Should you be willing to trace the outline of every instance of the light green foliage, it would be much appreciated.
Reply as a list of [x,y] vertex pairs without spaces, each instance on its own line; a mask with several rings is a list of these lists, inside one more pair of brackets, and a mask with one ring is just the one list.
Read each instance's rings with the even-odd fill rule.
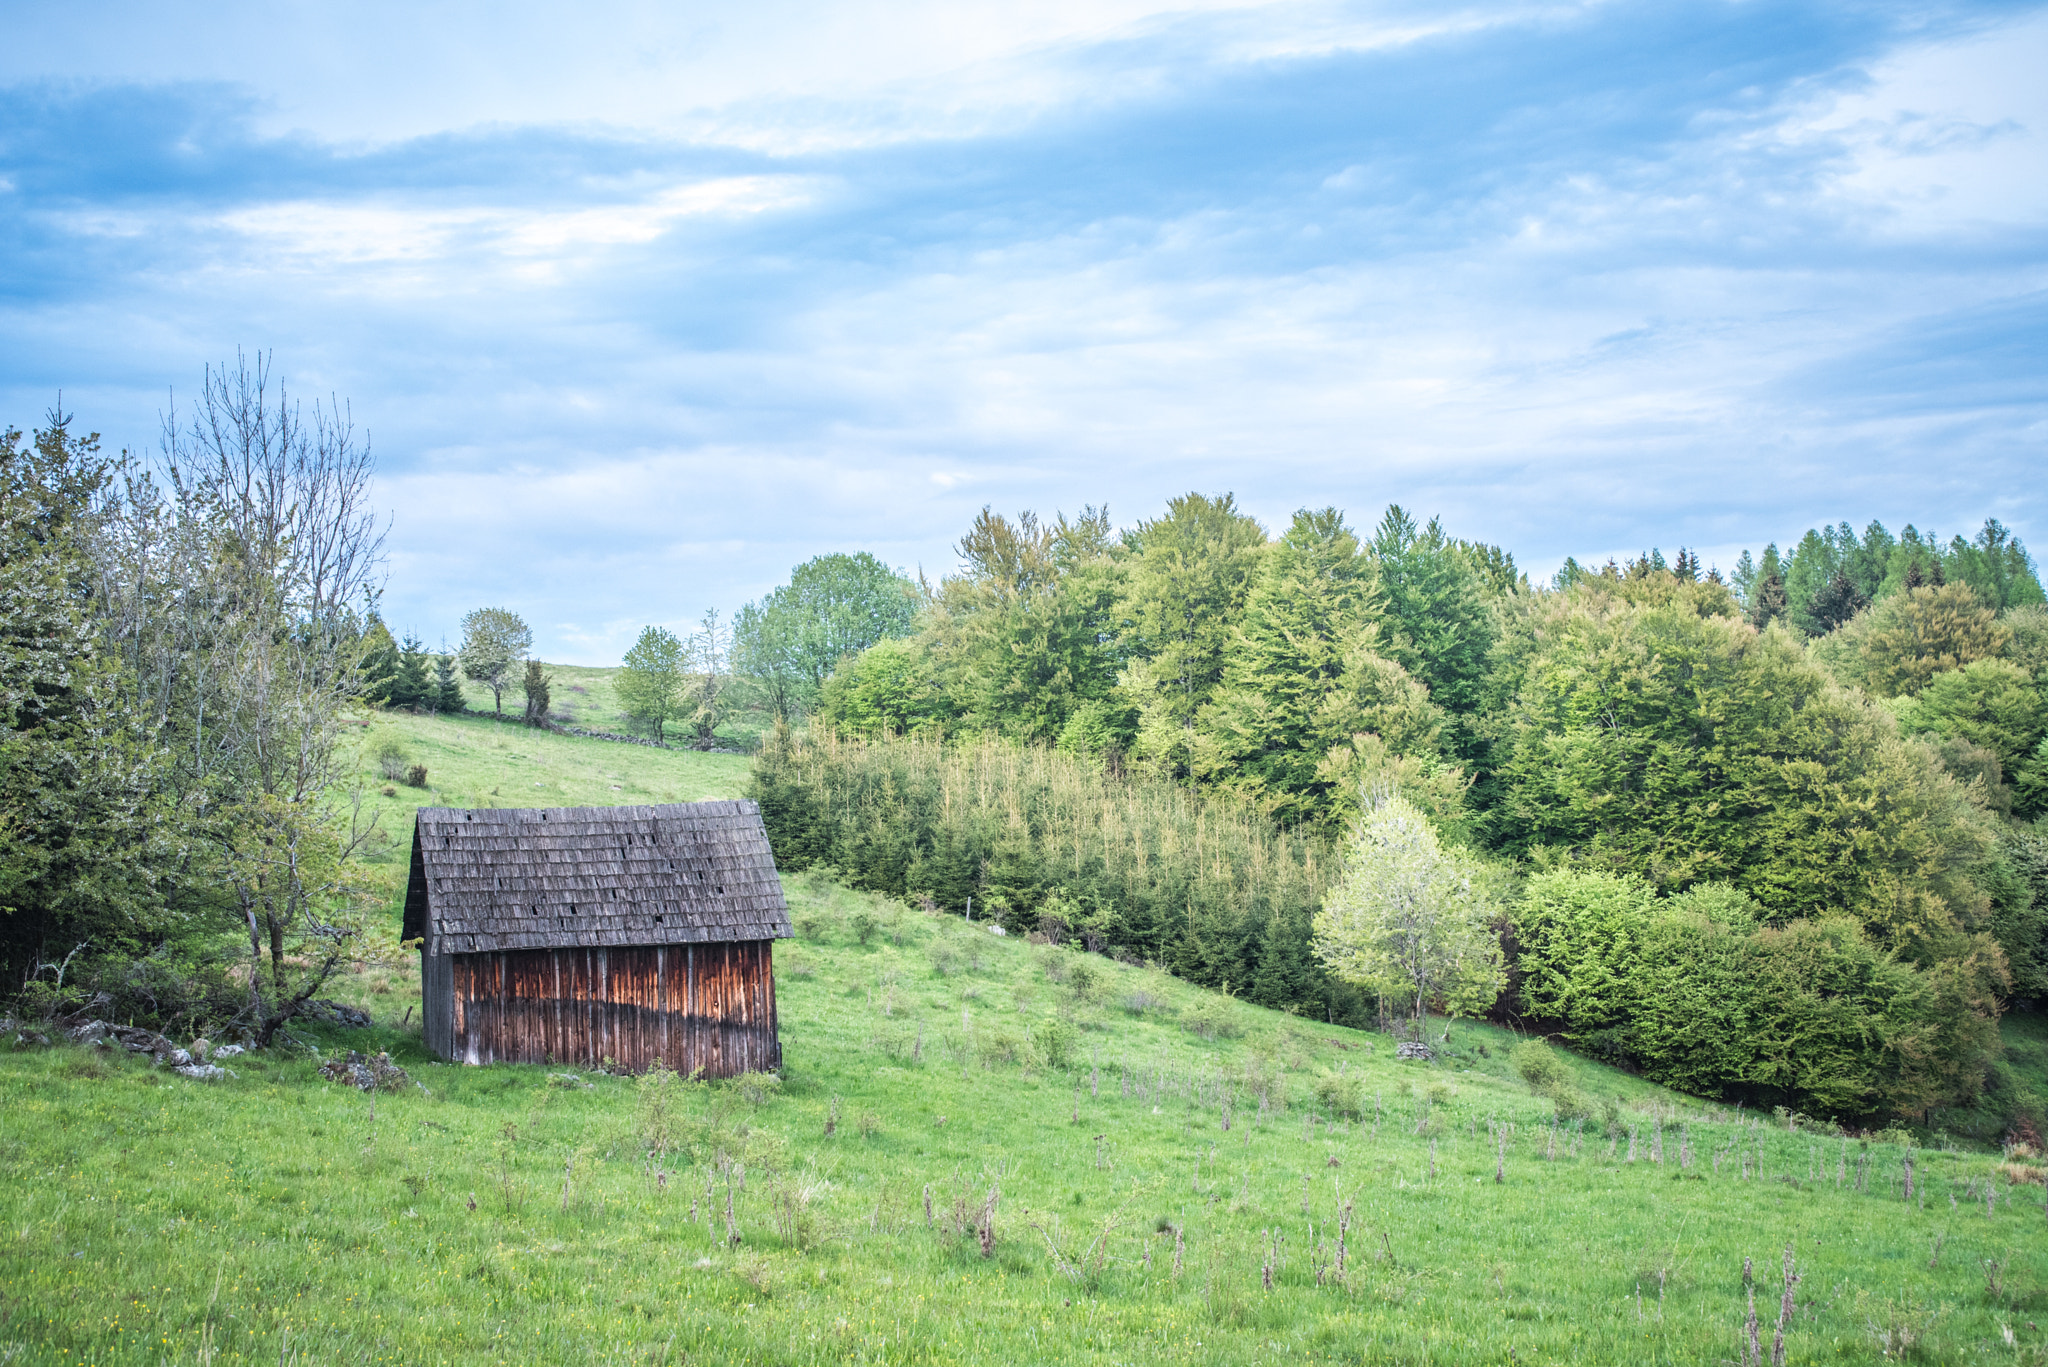
[[1107,758],[1118,755],[1128,748],[1137,731],[1136,710],[1117,698],[1083,702],[1072,713],[1058,735],[1057,748],[1071,755]]
[[1900,739],[1892,715],[1859,695],[1833,688],[1788,636],[1678,607],[1637,607],[1575,592],[1541,604],[1508,723],[1499,829],[1512,849],[1555,844],[1675,888],[1713,880],[1736,884],[1781,918],[1844,910],[1862,920],[1882,942],[1924,957],[1942,954],[1982,923],[1988,904],[1969,871],[1990,849],[1990,825],[1924,750]]
[[1285,536],[1267,551],[1229,655],[1217,700],[1201,712],[1196,772],[1211,782],[1246,793],[1290,826],[1328,820],[1326,780],[1317,773],[1332,747],[1363,731],[1379,734],[1399,753],[1433,753],[1442,716],[1421,685],[1377,649],[1380,610],[1370,562],[1359,554],[1358,542],[1334,508],[1299,511]]
[[968,726],[1038,740],[1054,740],[1078,706],[1110,695],[1120,663],[1108,645],[1116,636],[1115,609],[1121,595],[1124,551],[1111,537],[1107,511],[1089,507],[1070,523],[1063,515],[1046,525],[1028,511],[1013,522],[985,508],[958,545],[963,572],[943,581],[926,628],[946,694]]
[[1580,1032],[1603,1029],[1626,1019],[1635,1003],[1634,977],[1639,967],[1641,939],[1655,903],[1654,890],[1640,878],[1601,871],[1557,868],[1531,876],[1514,918],[1519,948],[1517,967],[1522,977],[1523,1010],[1535,1018],[1568,1021]]
[[1515,1046],[1510,1055],[1510,1062],[1516,1071],[1530,1086],[1533,1092],[1549,1101],[1558,1120],[1573,1121],[1588,1119],[1594,1115],[1594,1105],[1574,1079],[1570,1068],[1561,1054],[1542,1039],[1528,1039]]
[[2009,609],[2000,615],[2000,622],[2011,633],[2002,656],[2025,670],[2040,683],[2048,686],[2048,606],[2030,604]]
[[1194,762],[1197,717],[1221,684],[1232,636],[1254,582],[1267,535],[1257,521],[1238,511],[1232,495],[1214,498],[1192,493],[1170,500],[1166,517],[1139,524],[1132,535],[1139,548],[1131,563],[1121,608],[1127,648],[1137,656],[1127,667],[1120,685],[1139,712],[1135,750],[1139,757],[1169,776],[1187,776]]
[[1362,732],[1332,747],[1318,766],[1318,779],[1330,790],[1328,822],[1349,828],[1362,813],[1366,793],[1395,791],[1416,806],[1442,838],[1461,844],[1468,842],[1466,797],[1472,782],[1463,769],[1426,752],[1420,755],[1396,753],[1380,735]]
[[657,743],[664,739],[666,725],[683,712],[685,705],[685,652],[682,640],[664,628],[651,625],[645,628],[633,647],[628,651],[613,685],[624,712],[652,730]]
[[1903,711],[1902,722],[1910,730],[1925,730],[1962,738],[1995,754],[2008,774],[2029,760],[2048,725],[2048,706],[2030,673],[2008,659],[1986,658],[1933,676]]
[[882,641],[907,635],[922,599],[918,586],[867,552],[824,554],[795,567],[787,584],[739,610],[733,621],[733,672],[751,682],[771,716],[786,719],[804,716],[816,708],[826,681],[842,661]]
[[1996,999],[2007,983],[2002,955],[1981,936],[1955,957],[1918,969],[1879,948],[1853,921],[1837,916],[1760,928],[1756,907],[1736,889],[1710,885],[1663,900],[1640,878],[1560,867],[1533,876],[1515,920],[1524,1011],[1532,1017],[1562,1022],[1572,1037],[1598,1054],[1642,1069],[1645,1075],[1701,1095],[1783,1097],[1816,1114],[1861,1117],[1966,1101],[1974,1095],[1995,1042]]
[[489,607],[477,609],[465,615],[462,621],[463,638],[457,657],[466,678],[489,689],[493,697],[494,710],[502,714],[503,693],[511,685],[516,669],[532,648],[532,632],[520,615],[503,608]]
[[941,726],[958,714],[942,688],[927,639],[885,640],[841,664],[823,686],[817,711],[819,722],[860,735],[902,734]]
[[972,898],[975,917],[1001,920],[1013,933],[1034,930],[1048,908],[1073,930],[1166,965],[1185,978],[1322,1018],[1346,1019],[1366,1009],[1356,992],[1313,972],[1307,952],[1309,914],[1321,899],[1332,864],[1326,845],[1278,831],[1255,810],[1224,795],[1205,796],[1157,776],[1110,779],[1098,764],[1053,750],[991,741],[945,744],[929,736],[879,741],[818,732],[771,734],[758,756],[746,792],[758,802],[781,868],[834,867],[861,887],[963,913]]
[[1510,1061],[1516,1072],[1539,1093],[1544,1093],[1568,1077],[1567,1070],[1555,1051],[1542,1039],[1530,1039],[1518,1044],[1510,1054]]
[[1442,851],[1423,814],[1403,798],[1387,795],[1370,804],[1356,824],[1347,849],[1343,874],[1314,918],[1315,955],[1338,977],[1405,1004],[1418,1031],[1432,1005],[1450,1015],[1475,1014],[1493,1005],[1503,982],[1500,946],[1491,926],[1494,910],[1477,887],[1465,862]]
[[1951,584],[1940,587],[1928,586],[1903,591],[1881,601],[1813,647],[1814,655],[1835,677],[1882,697],[1916,694],[1937,674],[2003,654],[2013,634],[1966,584]]

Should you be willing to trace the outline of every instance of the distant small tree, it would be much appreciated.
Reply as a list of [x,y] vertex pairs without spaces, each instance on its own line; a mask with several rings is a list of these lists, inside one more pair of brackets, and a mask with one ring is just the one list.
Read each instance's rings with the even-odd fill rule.
[[651,727],[657,744],[665,738],[665,725],[685,711],[685,652],[683,642],[671,631],[652,625],[645,627],[634,647],[625,654],[622,668],[615,681],[615,689],[625,714]]
[[1831,632],[1848,621],[1870,604],[1869,600],[1842,570],[1838,570],[1814,598],[1807,613],[1820,633]]
[[454,658],[445,650],[445,641],[443,651],[434,658],[433,710],[443,713],[458,713],[466,709]]
[[400,657],[399,647],[387,627],[372,611],[364,636],[362,650],[361,683],[363,700],[374,706],[388,706],[391,702],[391,687],[399,669]]
[[1444,852],[1422,812],[1396,794],[1378,793],[1367,795],[1366,809],[1353,828],[1342,877],[1312,921],[1315,953],[1336,977],[1388,997],[1411,1003],[1414,1030],[1420,1036],[1429,1005],[1439,1002],[1448,1014],[1475,1014],[1492,1005],[1503,985],[1502,952],[1492,925],[1494,910],[1464,862]]
[[502,694],[510,684],[515,666],[532,648],[531,628],[516,614],[503,608],[481,608],[468,613],[463,620],[463,641],[458,655],[465,677],[493,691],[495,710],[502,716]]
[[388,706],[409,709],[431,708],[432,685],[428,674],[423,642],[408,632],[399,650],[397,667],[385,690]]
[[710,742],[717,726],[724,718],[727,704],[726,692],[730,679],[730,631],[720,620],[716,609],[707,610],[687,644],[691,677],[687,713],[694,733],[700,741]]
[[540,661],[528,659],[521,685],[525,698],[524,722],[530,726],[542,728],[547,727],[551,696],[551,676],[545,673]]
[[815,708],[826,680],[841,661],[883,640],[907,635],[921,598],[917,586],[868,553],[822,555],[794,568],[789,582],[758,602],[744,605],[732,621],[732,670],[750,681],[763,707],[775,717],[801,716]]

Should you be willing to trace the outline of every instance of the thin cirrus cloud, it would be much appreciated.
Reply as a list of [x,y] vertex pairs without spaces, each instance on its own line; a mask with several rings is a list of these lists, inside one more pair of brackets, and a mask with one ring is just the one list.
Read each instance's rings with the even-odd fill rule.
[[[376,439],[394,524],[389,616],[435,640],[480,602],[520,607],[554,658],[612,661],[646,621],[678,624],[761,593],[806,556],[846,548],[943,573],[953,539],[980,505],[1148,516],[1183,489],[1230,490],[1271,526],[1302,505],[1336,503],[1367,524],[1392,500],[1514,549],[1527,567],[1686,543],[1716,558],[1844,516],[1967,531],[1992,514],[2038,540],[2048,318],[2042,7],[1608,1],[1570,5],[1047,6],[1030,14],[932,6],[925,26],[855,4],[799,6],[783,24],[621,5],[609,48],[518,6],[486,29],[454,8],[387,67],[353,28],[293,83],[270,80],[255,48],[312,21],[276,10],[234,42],[68,41],[64,14],[36,11],[0,72],[0,390],[16,423],[63,402],[121,443],[149,444],[166,394],[240,346],[268,346],[299,393],[345,395]],[[520,99],[551,60],[559,79]]]

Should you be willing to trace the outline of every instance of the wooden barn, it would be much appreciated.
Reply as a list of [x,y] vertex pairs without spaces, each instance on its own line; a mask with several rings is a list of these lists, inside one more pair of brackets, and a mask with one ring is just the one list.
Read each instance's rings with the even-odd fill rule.
[[470,1063],[502,1061],[647,1069],[658,1059],[677,1072],[723,1077],[780,1066],[771,943],[793,932],[758,807],[744,800],[656,806],[570,809],[421,809],[417,816],[402,936],[421,945],[426,1042],[438,1055]]

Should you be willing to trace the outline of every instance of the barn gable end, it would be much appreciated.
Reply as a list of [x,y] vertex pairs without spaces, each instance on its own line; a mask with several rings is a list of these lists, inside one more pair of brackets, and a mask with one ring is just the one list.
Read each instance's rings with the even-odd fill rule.
[[417,820],[402,936],[421,947],[427,1042],[437,1053],[467,1061],[612,1062],[637,1070],[659,1058],[672,1068],[716,1075],[778,1065],[770,945],[793,931],[757,806],[741,800],[639,807],[511,810],[420,809]]

